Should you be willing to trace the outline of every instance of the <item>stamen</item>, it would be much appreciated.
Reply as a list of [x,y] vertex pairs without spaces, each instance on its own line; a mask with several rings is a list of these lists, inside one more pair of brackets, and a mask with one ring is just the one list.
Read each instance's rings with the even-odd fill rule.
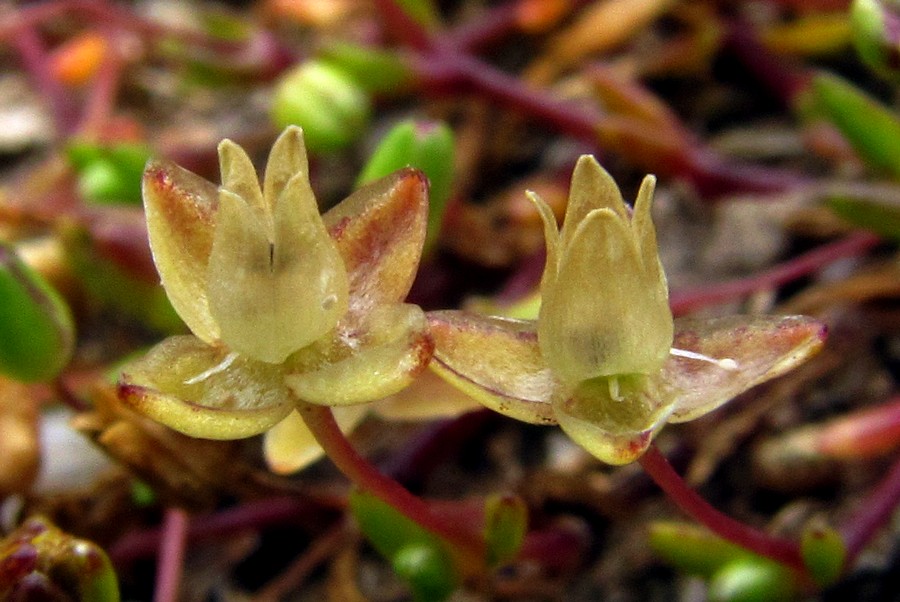
[[734,371],[738,369],[738,363],[733,359],[729,358],[717,359],[695,352],[673,348],[670,350],[670,354],[677,357],[682,357],[710,363],[714,364],[725,370]]
[[204,371],[199,374],[184,381],[183,384],[188,385],[196,384],[205,380],[208,378],[225,370],[237,359],[238,355],[236,352],[231,352],[217,365]]

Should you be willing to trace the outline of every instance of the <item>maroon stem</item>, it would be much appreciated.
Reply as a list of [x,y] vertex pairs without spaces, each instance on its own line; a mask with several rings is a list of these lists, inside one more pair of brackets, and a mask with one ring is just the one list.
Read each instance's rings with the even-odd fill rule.
[[188,515],[183,509],[173,507],[166,510],[163,521],[163,532],[157,566],[156,585],[154,602],[176,602],[180,599],[179,592],[183,567],[183,561],[188,529]]
[[74,128],[77,117],[75,107],[70,98],[59,82],[55,80],[48,65],[48,57],[42,41],[33,27],[29,24],[21,24],[13,30],[11,42],[18,52],[19,56],[40,94],[49,102],[58,135],[62,136],[68,133]]
[[355,450],[340,430],[329,407],[304,404],[298,408],[306,424],[320,445],[337,468],[358,487],[374,495],[424,528],[443,538],[453,545],[467,561],[479,564],[484,557],[484,542],[463,526],[435,513],[426,501],[415,496],[397,482],[381,473]]
[[890,519],[900,500],[900,459],[897,459],[885,478],[867,498],[862,501],[856,514],[851,517],[840,530],[844,540],[847,551],[847,565],[851,564],[856,557],[879,529]]
[[879,243],[881,238],[869,233],[856,233],[836,242],[824,245],[770,269],[746,278],[742,278],[689,290],[675,291],[670,295],[670,305],[674,314],[682,315],[701,308],[717,304],[761,290],[777,287],[812,273],[838,260],[864,253]]
[[773,536],[728,517],[713,507],[703,498],[688,486],[655,445],[652,445],[639,461],[643,468],[672,501],[684,512],[721,537],[744,548],[802,572],[806,570],[797,544],[789,540]]
[[[299,499],[295,496],[271,498],[253,501],[206,516],[199,516],[190,521],[187,537],[192,544],[212,540],[251,529],[259,529],[272,525],[296,522],[301,517],[307,517],[322,511],[323,506],[307,498]],[[110,558],[117,567],[123,567],[137,559],[147,557],[159,550],[164,536],[164,528],[155,528],[128,533],[116,542],[109,550]],[[326,506],[336,507],[333,503]]]

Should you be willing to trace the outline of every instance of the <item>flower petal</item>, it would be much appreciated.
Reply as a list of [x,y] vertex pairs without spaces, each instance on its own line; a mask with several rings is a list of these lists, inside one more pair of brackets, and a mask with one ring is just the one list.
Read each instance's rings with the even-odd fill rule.
[[309,181],[308,161],[302,129],[296,126],[288,126],[276,140],[270,152],[265,172],[263,191],[265,202],[268,207],[273,207],[290,179],[296,175],[300,174],[304,181]]
[[234,439],[247,437],[263,432],[281,420],[293,409],[295,401],[283,383],[283,374],[279,366],[258,362],[230,353],[226,349],[212,347],[192,336],[180,336],[167,339],[155,347],[143,358],[127,366],[122,375],[119,386],[120,399],[140,413],[190,436],[213,439]]
[[648,274],[648,278],[656,279],[664,287],[666,295],[668,294],[666,279],[659,257],[656,233],[651,214],[651,208],[656,181],[654,176],[648,175],[643,180],[636,199],[631,224],[634,235],[641,251],[644,267]]
[[435,355],[431,367],[440,376],[490,409],[522,421],[538,424],[552,424],[556,423],[549,401],[560,384],[541,358],[533,321],[520,321],[456,311],[440,311],[427,314],[435,344]]
[[220,188],[227,190],[241,198],[252,208],[261,215],[269,211],[264,203],[259,184],[258,176],[251,160],[243,148],[226,138],[218,146],[219,161],[222,183]]
[[262,361],[281,363],[292,353],[326,334],[346,311],[347,297],[347,280],[341,259],[320,218],[308,183],[300,173],[290,180],[275,207],[273,240],[269,238],[265,228],[242,198],[226,190],[222,190],[207,278],[210,310],[220,327],[222,340],[233,350]]
[[464,393],[437,375],[432,367],[433,363],[407,387],[395,394],[375,403],[374,409],[379,416],[388,420],[396,421],[405,420],[414,421],[457,416],[483,407],[475,398]]
[[570,245],[579,225],[592,210],[606,208],[611,210],[623,220],[628,220],[628,213],[620,191],[614,180],[606,170],[602,168],[592,155],[582,155],[577,162],[572,176],[568,203],[562,229],[560,235],[563,250]]
[[646,272],[629,225],[610,209],[597,209],[588,214],[578,226],[569,245],[563,248],[556,285],[544,291],[538,322],[538,335],[542,353],[548,364],[562,381],[573,386],[582,381],[601,376],[656,372],[666,359],[672,340],[672,316],[668,304],[665,284]]
[[556,218],[552,210],[542,198],[535,193],[528,191],[527,195],[529,199],[537,209],[542,220],[545,240],[546,258],[540,286],[541,290],[546,290],[555,285],[558,268],[560,237]]
[[[264,434],[263,450],[265,459],[270,469],[277,474],[289,474],[299,471],[322,457],[324,452],[298,412],[294,411]],[[365,405],[350,406],[333,408],[332,412],[338,425],[343,432],[351,432],[366,416],[368,409]]]
[[813,318],[801,316],[730,316],[708,320],[680,319],[676,321],[675,348],[700,354],[716,360],[727,360],[724,367],[718,363],[672,355],[664,366],[658,378],[660,395],[675,406],[670,422],[682,422],[694,419],[715,409],[736,396],[756,385],[785,373],[805,361],[822,348],[826,335],[826,326]]
[[397,305],[378,309],[360,349],[351,351],[345,358],[332,362],[325,362],[317,369],[307,370],[286,376],[284,381],[300,399],[313,404],[339,406],[371,402],[396,393],[408,385],[427,365],[433,350],[433,345],[424,314],[417,305]]
[[421,171],[407,168],[362,187],[326,213],[323,217],[342,257],[350,279],[351,311],[363,313],[376,304],[402,302],[409,292],[419,263],[425,238],[427,218],[427,180]]
[[649,377],[640,375],[620,378],[600,378],[585,382],[578,386],[571,395],[556,397],[553,402],[554,414],[564,432],[580,446],[605,463],[616,465],[627,464],[637,459],[648,447],[655,432],[663,425],[674,407],[659,402],[654,386],[648,386]]
[[219,329],[209,310],[206,291],[206,268],[212,244],[218,193],[214,184],[170,162],[154,160],[148,163],[143,176],[142,187],[149,239],[154,261],[168,296],[175,310],[195,335],[205,342],[212,343],[219,338]]

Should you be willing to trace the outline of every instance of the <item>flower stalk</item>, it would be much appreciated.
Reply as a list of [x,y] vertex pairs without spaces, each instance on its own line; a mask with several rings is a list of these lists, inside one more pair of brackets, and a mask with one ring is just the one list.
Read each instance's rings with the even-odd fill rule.
[[713,507],[695,491],[688,486],[655,445],[651,446],[638,461],[652,479],[680,509],[718,535],[744,548],[802,572],[805,568],[798,545],[792,541],[767,534],[729,517]]
[[460,561],[467,566],[483,566],[484,542],[478,537],[462,529],[456,524],[435,513],[426,501],[414,495],[397,482],[383,474],[357,452],[340,430],[329,407],[310,404],[304,404],[298,408],[305,423],[329,458],[341,472],[358,487],[374,495],[424,528],[449,542],[460,557]]

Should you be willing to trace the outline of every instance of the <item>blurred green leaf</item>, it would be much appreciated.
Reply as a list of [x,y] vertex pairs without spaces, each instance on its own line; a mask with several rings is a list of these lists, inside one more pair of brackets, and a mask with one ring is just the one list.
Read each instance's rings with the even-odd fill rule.
[[384,137],[374,151],[357,179],[357,185],[362,185],[388,175],[397,170],[409,166],[422,170],[429,179],[429,214],[425,246],[426,252],[433,247],[439,233],[442,219],[451,191],[454,163],[454,139],[452,130],[445,124],[441,122],[406,120],[394,126]]
[[401,56],[394,52],[342,42],[337,42],[325,48],[321,54],[321,60],[341,70],[352,78],[367,92],[375,94],[389,93],[395,95],[411,85],[414,74]]
[[900,177],[900,121],[893,112],[848,82],[834,75],[821,73],[814,78],[812,88],[815,106],[820,109],[826,118],[837,127],[858,153],[872,168],[885,171],[895,177]]
[[86,201],[98,203],[116,203],[141,204],[141,180],[144,167],[151,154],[149,147],[138,143],[121,143],[108,146],[84,141],[75,140],[68,145],[66,151],[69,162],[77,174],[79,192]]
[[880,235],[896,240],[900,240],[900,205],[890,203],[886,201],[881,201],[843,197],[836,197],[826,200],[827,206],[838,215],[856,225],[874,232]]
[[789,602],[796,599],[798,592],[796,583],[790,569],[772,561],[759,558],[746,558],[732,561],[714,574],[710,580],[708,596],[710,602]]
[[75,336],[73,320],[69,308],[55,290],[39,275],[20,260],[12,246],[0,243],[0,335],[0,371],[16,379],[29,382],[51,380],[68,364],[73,349]]
[[417,600],[437,601],[445,599],[458,585],[458,578],[447,543],[371,494],[354,490],[349,499],[350,508],[362,531],[376,550],[391,562],[397,573],[405,579],[412,589]]
[[686,573],[709,578],[724,566],[737,560],[744,560],[756,557],[752,553],[719,537],[703,527],[687,523],[658,521],[651,524],[649,534],[649,543],[654,552],[670,565]]

